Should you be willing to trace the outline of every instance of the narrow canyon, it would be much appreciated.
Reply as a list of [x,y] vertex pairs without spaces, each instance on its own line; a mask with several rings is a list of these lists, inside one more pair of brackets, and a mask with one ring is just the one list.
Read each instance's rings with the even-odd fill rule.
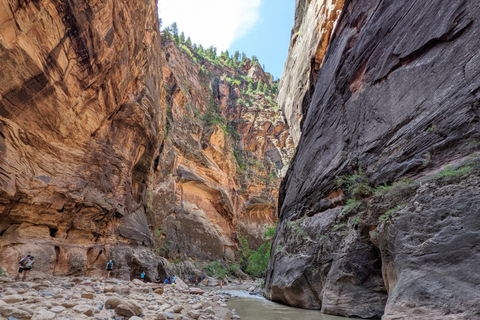
[[264,278],[263,295],[269,300],[333,315],[388,320],[408,319],[473,320],[480,318],[480,180],[480,3],[473,0],[434,1],[430,0],[295,0],[295,16],[285,68],[280,81],[264,70],[255,56],[202,47],[172,26],[162,26],[156,1],[94,0],[0,0],[0,265],[2,273],[16,274],[19,258],[30,252],[37,259],[31,277],[104,277],[106,261],[115,260],[112,277],[128,282],[145,272],[146,282],[174,274],[189,284],[205,278],[222,280]]

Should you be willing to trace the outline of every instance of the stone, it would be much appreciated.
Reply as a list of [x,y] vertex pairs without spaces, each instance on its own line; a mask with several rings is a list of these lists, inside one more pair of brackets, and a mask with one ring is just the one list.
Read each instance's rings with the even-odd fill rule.
[[86,293],[82,293],[81,296],[83,298],[89,299],[93,299],[94,298],[94,294],[89,292],[84,292]]
[[179,313],[183,310],[183,306],[181,305],[176,305],[171,308],[173,308],[173,312],[175,313]]
[[203,309],[203,305],[201,303],[197,303],[197,304],[192,305],[192,309],[195,310]]
[[114,287],[109,285],[110,286],[105,286],[104,291],[105,293],[110,292],[114,292]]
[[78,313],[80,313],[84,314],[88,316],[92,316],[95,312],[93,308],[89,305],[81,304],[82,305],[77,305],[72,308],[72,310]]
[[168,318],[165,312],[161,312],[157,313],[157,314],[155,319],[158,320],[167,320]]
[[205,312],[209,314],[210,314],[214,315],[215,313],[215,312],[211,306],[206,308],[205,307],[204,312]]
[[154,290],[153,289],[153,293],[161,295],[164,293],[164,289],[162,288],[158,288]]
[[12,295],[9,295],[5,296],[2,298],[0,299],[9,304],[12,304],[23,301],[23,297],[21,295],[17,295],[16,294]]
[[132,308],[125,304],[119,304],[115,309],[115,314],[119,316],[128,317],[130,317],[135,316],[135,312],[132,309]]
[[196,320],[196,319],[200,318],[201,314],[196,310],[190,310],[189,312],[188,310],[187,316],[191,318]]
[[152,288],[148,287],[135,287],[131,289],[131,292],[136,293],[147,294],[152,292]]
[[205,291],[201,289],[197,288],[189,288],[189,293],[192,294],[196,295],[197,294],[201,295],[205,293]]
[[50,320],[55,319],[56,315],[55,313],[45,310],[38,310],[31,318],[31,320]]
[[74,300],[68,300],[70,301],[66,301],[61,304],[63,307],[68,308],[72,308],[78,304],[78,302]]
[[143,310],[142,306],[137,302],[134,300],[127,300],[129,301],[124,301],[124,303],[131,307],[134,312],[136,316],[140,316],[142,314]]
[[66,307],[62,306],[57,306],[53,307],[49,310],[52,312],[57,313],[61,313],[65,311],[66,309]]
[[138,279],[133,279],[132,282],[132,284],[139,286],[142,286],[146,284],[142,281],[143,280]]
[[105,301],[105,305],[106,309],[114,309],[119,305],[123,303],[123,300],[118,297],[112,296],[113,297],[108,297]]
[[130,288],[126,286],[117,286],[119,287],[115,287],[114,292],[119,294],[122,295],[128,295],[130,292]]
[[32,316],[32,314],[28,312],[14,307],[8,306],[0,306],[0,314],[4,317],[14,317],[21,320],[26,319],[30,319]]

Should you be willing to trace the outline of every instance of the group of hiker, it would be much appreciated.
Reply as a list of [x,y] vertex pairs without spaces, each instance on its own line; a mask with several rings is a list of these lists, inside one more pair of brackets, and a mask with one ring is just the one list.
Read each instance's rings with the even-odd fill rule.
[[[157,277],[155,281],[157,283],[171,284],[173,286],[175,286],[176,282],[176,278],[175,275],[172,275],[164,280],[164,282],[163,283],[160,277]],[[109,278],[114,265],[112,260],[109,260],[106,265],[106,272],[107,270],[106,278]],[[145,278],[146,274],[145,271],[142,271],[140,275],[140,280],[145,282]]]
[[[33,267],[34,261],[34,257],[29,254],[19,260],[19,268],[18,273],[15,279],[17,281],[22,273],[22,281],[26,281],[25,280],[28,274]],[[106,265],[106,278],[109,278],[114,266],[113,260],[109,260]],[[176,283],[176,278],[174,274],[164,280],[163,284],[170,284],[174,287]],[[145,271],[142,271],[139,278],[143,281],[145,281]],[[162,279],[158,277],[154,282],[162,283]],[[195,283],[198,285],[198,282]]]

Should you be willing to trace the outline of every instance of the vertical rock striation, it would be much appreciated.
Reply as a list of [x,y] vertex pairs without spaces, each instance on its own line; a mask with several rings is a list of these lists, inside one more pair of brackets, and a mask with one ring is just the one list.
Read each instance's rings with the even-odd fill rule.
[[286,120],[289,125],[293,141],[297,146],[301,133],[301,123],[304,111],[309,106],[318,76],[318,72],[322,64],[331,35],[344,3],[344,0],[315,0],[311,1],[303,0],[296,0],[295,18],[294,25],[292,29],[289,51],[285,66],[285,71],[282,78],[278,98],[279,107],[284,112]]
[[0,228],[1,264],[12,271],[20,254],[30,251],[39,257],[36,270],[58,274],[79,274],[100,272],[107,255],[111,254],[109,245],[118,242],[122,243],[152,245],[152,238],[145,214],[147,185],[155,153],[163,138],[164,117],[163,106],[159,28],[156,1],[58,1],[50,0],[28,1],[6,1],[0,1],[0,55],[2,63],[0,75]]
[[[478,291],[480,282],[474,270],[480,261],[476,231],[480,207],[476,201],[479,160],[475,154],[480,144],[480,54],[480,6],[474,1],[375,1],[352,0],[346,1],[327,49],[309,106],[303,108],[303,122],[297,151],[279,192],[279,223],[273,244],[265,292],[268,298],[301,307],[318,309],[331,314],[389,319],[476,319],[480,316]],[[343,177],[348,183],[338,183],[337,177]],[[342,207],[347,198],[351,198],[346,207]],[[400,181],[405,176],[414,179]]]

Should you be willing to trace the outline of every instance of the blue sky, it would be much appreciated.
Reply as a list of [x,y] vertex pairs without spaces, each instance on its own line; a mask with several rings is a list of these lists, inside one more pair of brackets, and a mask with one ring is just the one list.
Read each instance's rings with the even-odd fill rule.
[[228,49],[231,55],[237,50],[244,53],[249,57],[255,54],[268,73],[272,73],[276,78],[281,76],[288,50],[291,29],[294,21],[295,0],[179,0],[173,1],[159,0],[159,16],[163,21],[162,28],[169,25],[173,22],[177,22],[179,31],[184,31],[186,36],[190,36],[193,42],[208,47],[212,45],[218,48],[218,52]]

